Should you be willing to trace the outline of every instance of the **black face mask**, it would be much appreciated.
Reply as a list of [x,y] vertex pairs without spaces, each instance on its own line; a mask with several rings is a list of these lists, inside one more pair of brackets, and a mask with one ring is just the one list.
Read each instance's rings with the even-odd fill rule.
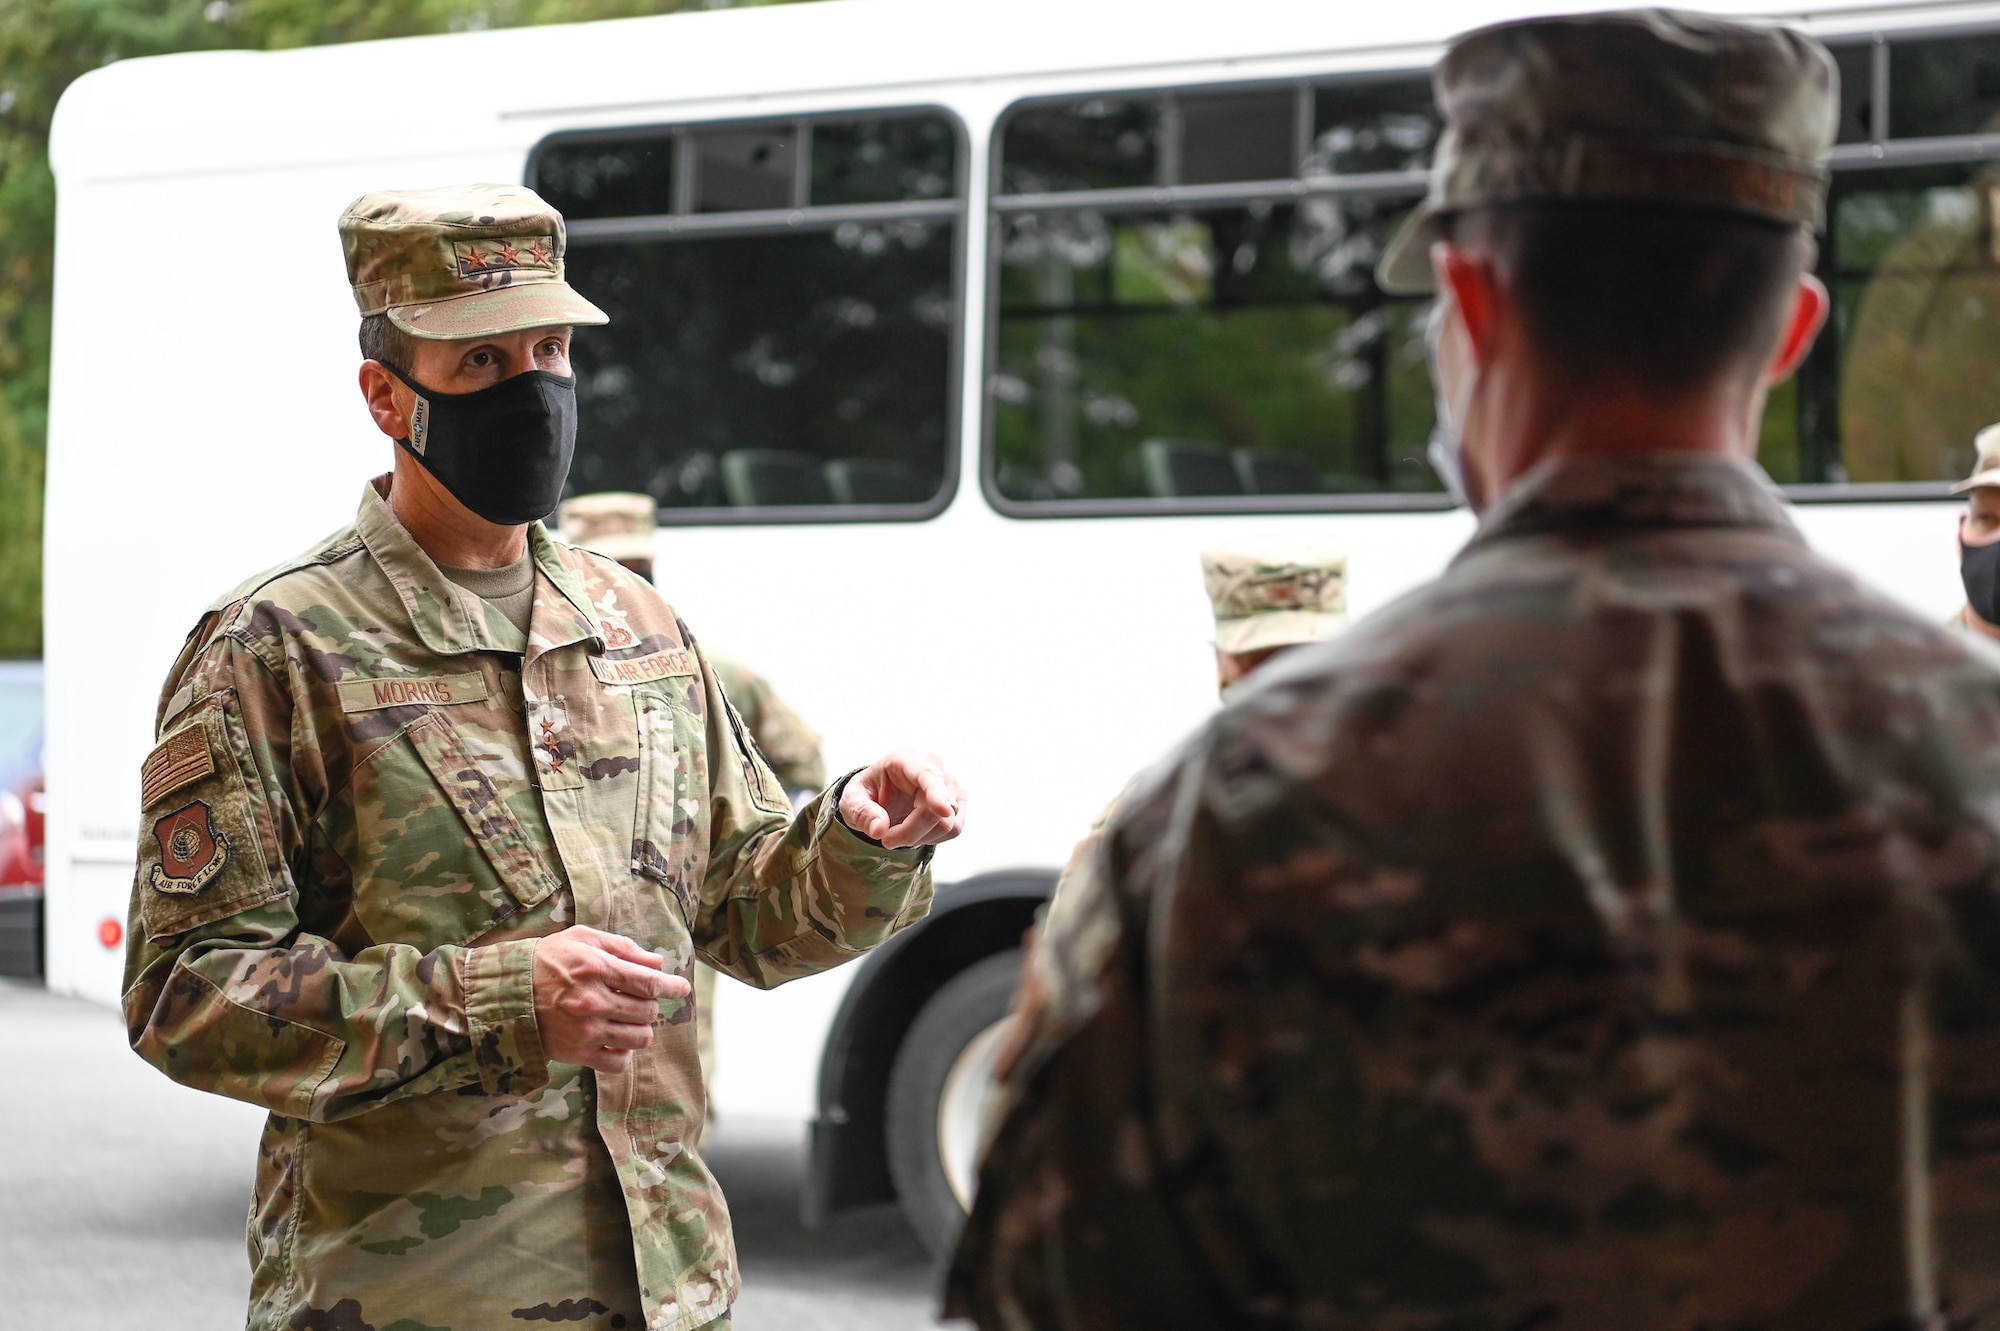
[[2000,542],[1981,546],[1961,546],[1961,575],[1969,606],[1974,613],[1990,624],[2000,624]]
[[499,525],[518,525],[544,517],[557,507],[572,459],[577,431],[576,379],[544,371],[527,371],[475,392],[459,394],[436,393],[396,373],[417,396],[410,436],[397,441],[458,500],[481,518]]

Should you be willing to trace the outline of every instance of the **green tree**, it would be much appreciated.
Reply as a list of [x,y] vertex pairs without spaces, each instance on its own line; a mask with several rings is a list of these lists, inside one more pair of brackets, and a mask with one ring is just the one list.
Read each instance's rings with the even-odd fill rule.
[[55,187],[46,154],[54,107],[69,83],[85,72],[120,59],[183,51],[223,48],[271,49],[442,32],[623,17],[784,0],[0,0],[0,656],[40,655],[42,502],[48,400]]

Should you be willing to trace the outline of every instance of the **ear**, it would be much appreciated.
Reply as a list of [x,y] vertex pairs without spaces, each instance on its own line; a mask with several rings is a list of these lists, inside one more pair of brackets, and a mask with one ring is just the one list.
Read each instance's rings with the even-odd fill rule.
[[1809,351],[1830,310],[1830,297],[1824,284],[1813,273],[1803,273],[1789,318],[1764,375],[1765,387],[1774,386],[1790,376]]
[[410,432],[410,419],[415,403],[413,394],[387,367],[374,360],[364,360],[360,366],[359,385],[371,417],[382,432],[394,441],[407,438]]
[[1432,245],[1430,256],[1440,292],[1449,290],[1471,342],[1475,360],[1483,365],[1491,356],[1501,318],[1505,294],[1497,270],[1488,256],[1441,241]]

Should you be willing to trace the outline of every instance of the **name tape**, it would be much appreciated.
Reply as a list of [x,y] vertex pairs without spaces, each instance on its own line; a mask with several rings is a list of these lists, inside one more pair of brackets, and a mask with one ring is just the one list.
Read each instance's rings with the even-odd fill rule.
[[444,706],[483,701],[489,697],[484,676],[477,672],[446,676],[368,679],[343,681],[338,687],[344,711],[349,713],[404,706]]
[[694,654],[685,647],[664,650],[642,657],[616,660],[595,656],[589,658],[592,670],[601,682],[616,684],[638,684],[675,676],[690,676],[697,672]]

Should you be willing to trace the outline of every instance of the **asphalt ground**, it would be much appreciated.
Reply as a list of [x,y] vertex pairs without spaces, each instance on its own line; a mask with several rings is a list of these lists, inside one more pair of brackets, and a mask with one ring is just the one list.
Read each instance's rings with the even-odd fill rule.
[[[243,1326],[248,1278],[243,1232],[261,1113],[251,1107],[178,1087],[130,1054],[117,1013],[14,982],[0,981],[0,1326],[95,1331],[145,1326],[154,1331],[219,1331]],[[935,1326],[931,1262],[896,1210],[886,1207],[848,1213],[813,1231],[797,1218],[803,1146],[793,1125],[724,1121],[713,1128],[707,1154],[734,1213],[745,1288],[735,1309],[735,1331],[912,1331]]]

